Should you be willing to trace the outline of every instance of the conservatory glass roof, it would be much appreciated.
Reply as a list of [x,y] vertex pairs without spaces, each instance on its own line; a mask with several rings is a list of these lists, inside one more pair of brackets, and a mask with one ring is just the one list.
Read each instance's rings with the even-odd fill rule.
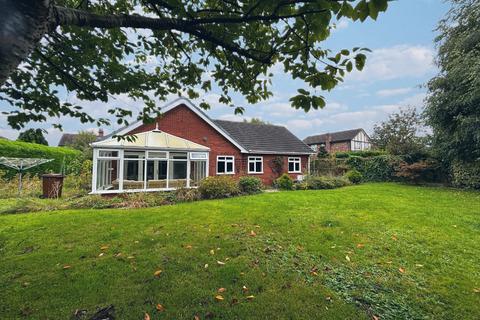
[[191,150],[206,151],[211,150],[207,147],[190,141],[167,133],[156,129],[151,131],[134,134],[131,142],[126,139],[119,140],[116,138],[112,138],[92,143],[92,147],[97,148],[130,148],[153,149]]

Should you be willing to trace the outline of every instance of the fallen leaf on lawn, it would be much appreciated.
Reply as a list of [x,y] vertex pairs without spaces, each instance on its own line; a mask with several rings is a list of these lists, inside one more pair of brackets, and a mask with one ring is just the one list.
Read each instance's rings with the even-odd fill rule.
[[247,293],[249,289],[244,285],[242,288],[242,290],[245,294],[246,291]]
[[205,263],[204,268],[207,269],[209,265],[207,263],[206,265]]
[[212,248],[210,251],[211,256],[212,255],[216,254],[215,253],[215,252]]
[[419,267],[423,267],[423,265],[421,264],[417,264],[414,266]]
[[310,274],[314,276],[317,276],[318,274],[318,268],[316,267],[314,267],[310,270]]
[[480,293],[480,288],[475,288],[474,287],[473,292],[478,293]]
[[103,252],[99,254],[99,257],[101,257],[105,254]]
[[253,300],[255,297],[252,295],[248,296],[245,298],[248,300]]
[[405,273],[406,270],[403,268],[401,267],[398,269],[400,273]]
[[364,244],[360,243],[359,243],[355,246],[358,248],[363,248],[364,246]]
[[150,320],[151,319],[148,313],[145,313],[144,318],[144,320]]
[[226,291],[226,288],[222,288],[224,287],[220,288],[217,290],[218,293],[222,293]]
[[396,235],[392,235],[391,239],[392,237],[392,240],[397,241],[398,239]]
[[377,316],[373,315],[372,318],[374,320],[379,320],[381,319]]
[[388,261],[385,263],[390,264],[394,263],[392,262],[394,261]]
[[165,307],[164,309],[163,305],[159,304],[156,305],[156,310],[160,312],[161,312],[165,311]]
[[69,265],[65,265],[64,264],[63,269],[69,269],[72,267]]
[[333,299],[329,296],[327,296],[326,299],[327,301],[331,302],[332,300]]
[[103,245],[105,246],[101,246],[100,249],[102,250],[106,250],[110,247],[107,245]]
[[115,253],[115,257],[119,257],[122,256],[122,253],[120,252],[116,254]]
[[192,246],[190,245],[185,246],[186,249],[192,249]]
[[217,264],[220,265],[225,265],[225,262],[219,261],[217,261]]
[[162,270],[158,270],[154,272],[154,276],[157,277],[159,277],[162,272]]
[[200,317],[197,315],[195,315],[194,318],[194,320],[200,320]]
[[256,237],[257,234],[252,230],[251,231],[249,235],[252,237]]
[[348,255],[344,258],[349,262],[351,262],[351,260],[349,256]]
[[217,301],[223,301],[224,299],[225,298],[221,295],[216,295],[215,298]]

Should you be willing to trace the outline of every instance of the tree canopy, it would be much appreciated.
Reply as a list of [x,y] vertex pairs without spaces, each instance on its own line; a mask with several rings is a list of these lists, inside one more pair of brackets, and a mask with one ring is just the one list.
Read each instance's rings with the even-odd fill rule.
[[29,142],[48,146],[48,143],[43,134],[43,130],[41,129],[29,129],[25,131],[20,133],[17,139],[17,141]]
[[[367,49],[357,47],[334,52],[322,46],[338,19],[361,20],[376,19],[379,13],[387,9],[388,0],[130,0],[104,1],[71,0],[0,0],[0,75],[0,98],[10,106],[6,113],[10,127],[18,129],[31,121],[45,121],[53,117],[68,116],[77,118],[83,123],[109,124],[108,119],[95,117],[82,109],[82,101],[102,101],[119,124],[125,124],[127,116],[132,116],[132,110],[115,98],[122,95],[138,101],[145,107],[135,116],[147,122],[159,113],[156,101],[164,100],[170,95],[184,95],[194,99],[216,87],[221,93],[219,102],[231,107],[235,113],[242,113],[243,107],[233,105],[232,92],[239,92],[251,104],[270,98],[271,73],[270,68],[277,64],[294,78],[303,81],[298,93],[290,99],[292,107],[306,111],[325,107],[322,91],[333,89],[347,73],[364,67]],[[75,96],[79,102],[66,101],[61,96],[68,94]],[[208,103],[204,101],[199,106],[209,108]]]
[[[392,113],[387,120],[374,126],[374,131],[371,137],[372,142],[375,148],[381,149],[395,155],[414,156],[412,157],[417,158],[419,154],[424,152],[425,142],[425,137],[420,137],[419,132],[422,126],[422,120],[420,116],[413,107],[400,109],[400,112]],[[415,161],[419,159],[411,159]]]
[[480,159],[480,29],[480,2],[472,0],[452,0],[453,6],[445,19],[441,20],[438,29],[440,33],[436,40],[438,51],[437,64],[441,72],[428,83],[429,94],[425,111],[427,124],[433,128],[434,144],[442,159],[449,161],[460,161],[471,162]]

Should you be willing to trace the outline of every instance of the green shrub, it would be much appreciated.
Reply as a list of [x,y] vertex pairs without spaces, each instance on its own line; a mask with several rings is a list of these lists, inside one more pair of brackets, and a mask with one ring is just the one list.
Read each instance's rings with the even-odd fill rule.
[[292,190],[293,188],[293,181],[291,177],[288,174],[284,173],[284,174],[279,177],[279,178],[275,180],[275,183],[276,187],[282,190]]
[[346,160],[346,164],[352,169],[359,171],[363,177],[363,181],[372,182],[391,181],[395,180],[396,169],[402,161],[400,157],[396,156],[386,155],[374,156],[376,157],[365,158],[354,156],[351,157]]
[[406,182],[412,183],[429,182],[437,182],[443,180],[443,171],[439,163],[433,160],[423,160],[416,162],[412,163],[402,162],[396,168],[396,176],[400,179]]
[[478,161],[471,163],[457,162],[452,165],[451,173],[452,175],[452,182],[454,186],[461,188],[476,189],[480,189],[480,161]]
[[345,178],[349,180],[351,183],[356,184],[360,183],[362,181],[363,177],[363,176],[358,170],[354,169],[352,169],[345,174]]
[[310,176],[306,178],[305,183],[307,184],[307,188],[313,190],[329,189],[333,189],[342,187],[347,186],[351,184],[348,180],[348,179],[341,177],[314,176]]
[[113,197],[110,197],[98,195],[86,195],[88,196],[81,197],[77,199],[72,200],[72,201],[66,205],[70,209],[98,209],[113,208],[117,208],[121,206],[125,199],[117,196]]
[[172,199],[172,203],[191,202],[201,200],[201,194],[199,190],[195,188],[180,188],[176,190],[171,192],[172,195],[170,199],[171,201]]
[[382,155],[386,155],[388,154],[384,151],[378,150],[366,150],[362,151],[357,151],[339,152],[335,153],[335,158],[339,158],[338,159],[342,158],[359,157],[366,158],[378,156]]
[[254,177],[248,176],[244,176],[239,179],[238,183],[240,191],[245,194],[252,194],[259,193],[263,190],[263,185],[261,179]]
[[[83,154],[79,151],[63,147],[51,147],[38,144],[0,139],[0,157],[34,158],[38,158],[53,159],[53,161],[41,165],[28,170],[29,173],[37,175],[48,172],[61,173],[62,169],[66,173],[73,173],[78,174],[78,171],[75,171],[78,167],[76,159],[81,159]],[[3,166],[1,166],[6,172],[6,177],[11,178],[16,175],[16,171]]]
[[233,178],[225,176],[213,176],[205,178],[201,181],[198,188],[201,196],[204,199],[215,199],[231,197],[239,194],[240,192],[237,182]]

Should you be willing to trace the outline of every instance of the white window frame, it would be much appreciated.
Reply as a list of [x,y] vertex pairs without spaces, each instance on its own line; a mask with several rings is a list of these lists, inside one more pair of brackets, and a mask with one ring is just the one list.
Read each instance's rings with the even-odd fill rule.
[[[301,164],[301,157],[290,157],[289,156],[287,165],[288,173],[299,173],[303,172],[300,170],[302,169]],[[290,171],[290,163],[294,163],[294,170],[292,171]],[[296,164],[298,163],[299,170],[295,170]]]
[[[248,174],[263,174],[263,157],[261,156],[250,156],[249,155],[247,164],[248,166],[248,171],[247,169]],[[250,163],[254,163],[255,164],[254,166],[255,170],[256,170],[256,163],[259,162],[261,163],[261,171],[253,171],[250,170]]]
[[[234,175],[235,173],[235,157],[230,155],[219,155],[217,156],[216,169],[216,174],[219,175]],[[225,158],[224,160],[220,160],[225,162],[225,172],[218,172],[218,167],[219,159],[221,158]],[[231,172],[227,172],[227,163],[232,163],[232,170]],[[232,159],[227,159],[227,158],[231,158]]]

